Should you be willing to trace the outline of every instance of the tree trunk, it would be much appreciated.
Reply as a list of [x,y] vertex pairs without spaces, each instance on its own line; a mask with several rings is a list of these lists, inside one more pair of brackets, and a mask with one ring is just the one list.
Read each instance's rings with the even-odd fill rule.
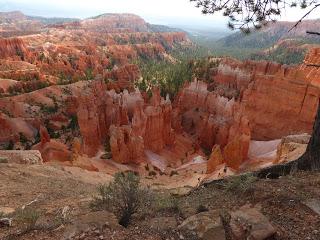
[[319,98],[318,108],[313,128],[313,132],[305,153],[301,157],[294,161],[285,164],[275,165],[268,168],[263,169],[258,172],[258,176],[262,178],[268,177],[275,178],[282,175],[286,175],[298,170],[309,171],[316,170],[320,169],[320,100]]

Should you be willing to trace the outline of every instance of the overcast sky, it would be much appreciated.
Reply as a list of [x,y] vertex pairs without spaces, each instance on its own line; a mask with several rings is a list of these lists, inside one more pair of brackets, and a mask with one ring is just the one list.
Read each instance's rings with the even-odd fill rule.
[[[194,7],[194,3],[187,0],[0,0],[0,11],[6,11],[19,10],[29,15],[33,15],[53,17],[71,17],[84,18],[104,13],[134,13],[143,17],[148,21],[152,23],[169,24],[173,21],[178,21],[178,23],[188,22],[219,25],[225,25],[227,20],[220,15],[210,16],[203,16],[200,10]],[[283,16],[282,20],[288,20],[295,21],[305,13],[301,10],[296,9],[296,10],[291,9]],[[311,18],[316,18],[320,16],[320,12],[312,14]]]

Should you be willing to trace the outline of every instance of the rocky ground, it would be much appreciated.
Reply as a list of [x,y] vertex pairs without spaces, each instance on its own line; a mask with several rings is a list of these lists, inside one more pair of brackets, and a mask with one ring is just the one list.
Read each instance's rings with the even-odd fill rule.
[[[320,239],[320,217],[319,213],[320,203],[320,172],[304,173],[298,173],[278,179],[257,179],[250,175],[211,183],[195,189],[186,195],[174,195],[174,205],[163,204],[162,208],[151,209],[134,217],[132,224],[125,228],[119,225],[115,216],[108,212],[103,211],[93,212],[90,207],[91,202],[99,184],[110,181],[110,176],[100,173],[89,172],[76,168],[42,165],[25,165],[0,163],[0,212],[12,218],[12,227],[1,227],[0,239],[116,239],[202,239],[243,239],[241,238],[229,238],[230,231],[237,234],[237,226],[242,225],[241,230],[246,229],[249,235],[259,234],[260,238],[254,239]],[[274,233],[272,238],[261,237]],[[244,228],[244,223],[249,225]]]

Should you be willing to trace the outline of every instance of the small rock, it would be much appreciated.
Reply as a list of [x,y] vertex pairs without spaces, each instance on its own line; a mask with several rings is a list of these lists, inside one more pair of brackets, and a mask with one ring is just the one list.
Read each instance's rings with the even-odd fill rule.
[[67,219],[67,218],[69,215],[70,211],[70,207],[69,206],[65,206],[61,211],[61,215],[63,219]]
[[86,235],[85,233],[82,233],[79,238],[80,239],[84,239]]
[[1,218],[0,221],[0,227],[11,227],[12,225],[12,219],[8,218]]
[[320,200],[316,199],[310,199],[302,203],[305,205],[309,208],[314,212],[319,215],[320,215]]
[[0,207],[0,213],[4,213],[2,214],[7,215],[14,213],[15,211],[15,209],[14,208],[6,207]]

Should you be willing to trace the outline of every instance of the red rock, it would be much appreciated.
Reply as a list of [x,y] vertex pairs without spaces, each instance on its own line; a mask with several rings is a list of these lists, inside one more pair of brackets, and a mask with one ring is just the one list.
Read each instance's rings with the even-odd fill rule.
[[213,146],[212,151],[209,159],[207,163],[207,174],[213,173],[219,165],[223,164],[224,160],[221,150],[219,145],[214,145],[214,148]]
[[139,163],[143,161],[144,153],[144,141],[142,137],[134,135],[130,126],[126,126],[116,127],[113,124],[110,128],[110,144],[113,160],[120,163],[124,164],[131,163]]
[[[185,131],[195,136],[199,141],[202,147],[210,150],[216,144],[220,146],[223,153],[223,162],[228,164],[227,166],[237,169],[247,159],[251,133],[249,123],[239,103],[217,95],[216,93],[210,92],[207,89],[207,85],[202,82],[193,82],[185,87],[181,92],[175,104],[182,112],[182,125]],[[210,171],[214,168],[215,164],[211,164]]]
[[44,161],[45,162],[62,162],[71,161],[71,157],[72,155],[71,151],[69,151],[68,147],[64,144],[55,140],[51,140],[42,145],[41,143],[33,146],[31,150],[39,150]]
[[272,238],[276,235],[276,229],[271,225],[269,221],[257,208],[253,208],[247,205],[245,205],[236,211],[231,213],[230,229],[232,233],[236,239],[243,239],[245,238],[259,240],[264,240]]
[[28,58],[29,56],[30,58],[30,52],[28,51],[26,46],[23,40],[19,38],[15,38],[3,39],[0,38],[0,58],[3,59],[9,58],[15,60],[23,60]]
[[214,78],[219,84],[231,86],[240,92],[241,104],[243,108],[243,112],[247,117],[249,121],[253,139],[258,140],[268,140],[277,139],[294,133],[297,134],[306,132],[311,133],[315,114],[317,107],[319,95],[319,79],[320,73],[319,69],[305,65],[313,62],[317,63],[319,56],[317,50],[312,50],[306,57],[305,63],[295,68],[273,63],[249,61],[240,62],[229,59],[223,61],[217,73]]
[[62,162],[71,161],[71,155],[72,155],[71,151],[69,151],[68,147],[64,144],[55,140],[51,140],[47,130],[45,127],[41,126],[39,132],[40,130],[40,136],[41,140],[39,144],[34,145],[31,150],[39,150],[44,161],[45,162],[54,162],[52,161]]
[[238,170],[241,164],[246,160],[247,160],[248,154],[249,145],[250,141],[250,137],[245,135],[243,135],[232,139],[225,147],[223,150],[223,154],[225,161],[227,165],[228,166],[236,170]]
[[41,126],[39,131],[40,133],[41,145],[45,145],[46,143],[50,142],[50,137],[48,132],[46,128],[42,126]]
[[134,81],[139,79],[141,75],[138,66],[136,65],[130,64],[132,65],[126,65],[105,74],[104,79],[109,80],[107,79],[112,79],[116,81],[117,82],[117,86],[121,89],[133,89]]

